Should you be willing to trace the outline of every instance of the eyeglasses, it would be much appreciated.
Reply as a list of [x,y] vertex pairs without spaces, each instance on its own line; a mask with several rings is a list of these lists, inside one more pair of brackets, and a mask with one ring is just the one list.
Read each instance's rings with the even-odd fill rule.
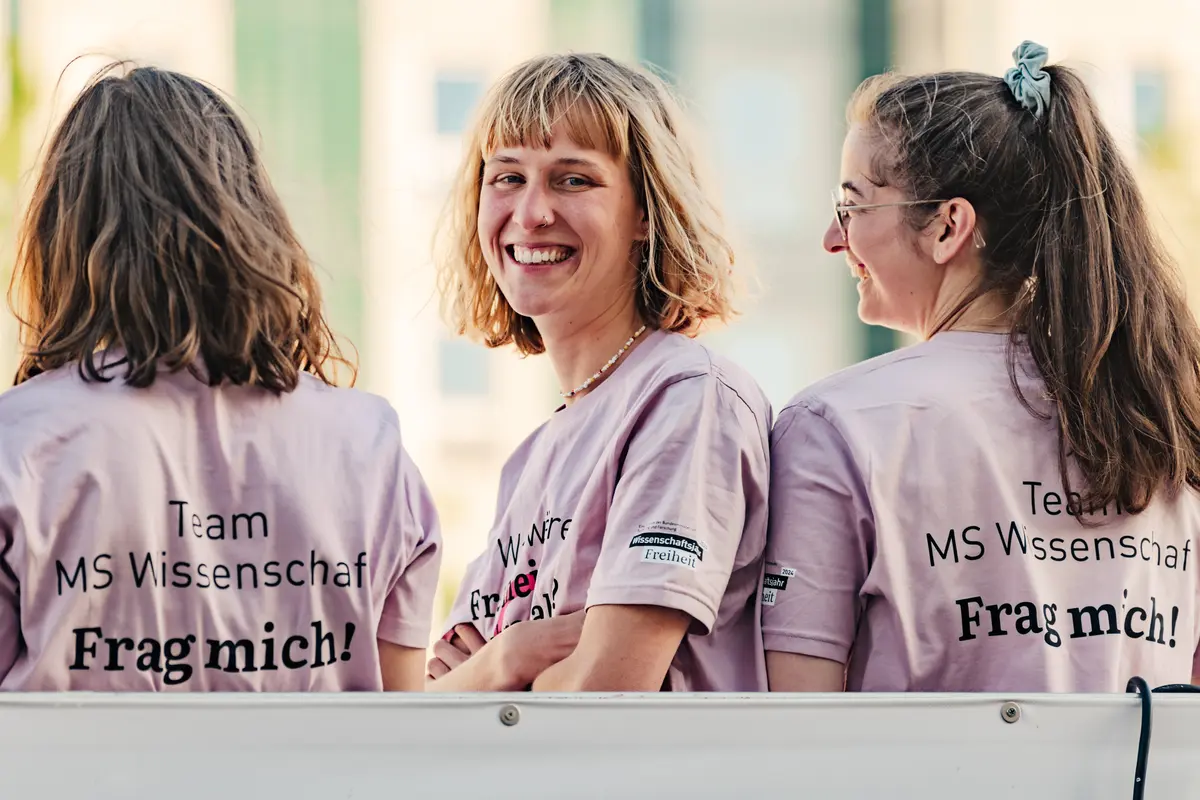
[[848,241],[848,210],[865,210],[890,207],[912,206],[943,203],[948,200],[925,200],[903,201],[888,203],[856,205],[848,205],[843,203],[838,196],[836,189],[832,193],[833,206],[838,226],[844,241]]

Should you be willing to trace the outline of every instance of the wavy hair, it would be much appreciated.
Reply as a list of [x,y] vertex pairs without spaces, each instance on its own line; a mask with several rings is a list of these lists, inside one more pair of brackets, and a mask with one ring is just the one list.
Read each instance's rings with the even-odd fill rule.
[[648,234],[642,254],[636,302],[640,316],[649,327],[695,335],[707,320],[727,321],[736,313],[732,307],[734,253],[724,236],[721,216],[702,186],[693,156],[682,131],[682,111],[663,80],[599,54],[546,55],[524,62],[502,77],[487,95],[467,140],[466,151],[437,233],[435,247],[443,314],[458,333],[481,339],[490,348],[513,343],[523,355],[543,352],[543,341],[532,319],[519,315],[504,298],[485,262],[477,231],[479,201],[485,160],[497,149],[517,146],[550,147],[552,129],[560,125],[577,145],[605,153],[627,166],[638,204],[645,213]]
[[211,385],[229,382],[283,392],[294,390],[303,371],[330,383],[329,360],[346,363],[322,312],[320,289],[309,258],[295,234],[244,125],[227,102],[202,81],[153,67],[137,67],[122,75],[113,64],[95,73],[52,135],[18,237],[18,252],[9,299],[21,324],[23,352],[15,383],[75,362],[84,380],[108,381],[96,364],[96,355],[109,347],[123,350],[127,385],[151,386],[160,367],[173,372],[185,368]]

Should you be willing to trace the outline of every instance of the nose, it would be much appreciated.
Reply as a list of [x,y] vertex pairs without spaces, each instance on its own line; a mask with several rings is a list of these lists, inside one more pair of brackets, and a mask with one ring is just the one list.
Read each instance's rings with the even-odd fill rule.
[[832,254],[838,254],[848,249],[846,241],[838,224],[836,219],[832,219],[823,237],[822,245],[825,251]]
[[554,223],[554,212],[552,198],[548,190],[540,184],[530,181],[523,188],[519,199],[514,209],[513,220],[525,230],[533,230],[540,227],[548,227]]

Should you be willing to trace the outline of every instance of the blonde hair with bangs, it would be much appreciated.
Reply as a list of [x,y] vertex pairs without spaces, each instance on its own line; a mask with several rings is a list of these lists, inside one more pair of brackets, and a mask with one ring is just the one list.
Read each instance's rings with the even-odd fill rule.
[[720,214],[703,189],[690,151],[681,134],[682,112],[663,80],[598,54],[571,54],[537,57],[515,67],[492,88],[481,107],[437,235],[436,258],[444,314],[457,333],[480,339],[491,348],[513,343],[524,355],[544,352],[543,340],[532,319],[519,315],[503,297],[486,264],[477,232],[479,200],[485,159],[498,149],[517,146],[550,147],[552,129],[562,121],[571,139],[580,147],[606,153],[626,164],[638,202],[648,221],[636,300],[641,317],[648,327],[696,335],[706,320],[726,321],[736,313],[731,305],[733,250],[723,235]]

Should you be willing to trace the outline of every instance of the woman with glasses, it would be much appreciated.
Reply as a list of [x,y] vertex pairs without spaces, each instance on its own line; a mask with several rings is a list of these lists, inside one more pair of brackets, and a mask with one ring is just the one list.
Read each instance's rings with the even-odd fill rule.
[[1139,191],[1080,76],[1063,66],[1045,67],[1046,50],[1026,41],[1003,78],[971,73],[876,77],[862,84],[850,102],[834,221],[824,235],[825,250],[843,255],[858,284],[860,319],[911,334],[919,343],[850,368],[806,389],[782,410],[772,432],[771,513],[763,608],[770,688],[775,691],[1123,691],[1134,674],[1155,685],[1192,679],[1200,634],[1196,532],[1200,525],[1200,333],[1186,305],[1184,292],[1149,222]]

